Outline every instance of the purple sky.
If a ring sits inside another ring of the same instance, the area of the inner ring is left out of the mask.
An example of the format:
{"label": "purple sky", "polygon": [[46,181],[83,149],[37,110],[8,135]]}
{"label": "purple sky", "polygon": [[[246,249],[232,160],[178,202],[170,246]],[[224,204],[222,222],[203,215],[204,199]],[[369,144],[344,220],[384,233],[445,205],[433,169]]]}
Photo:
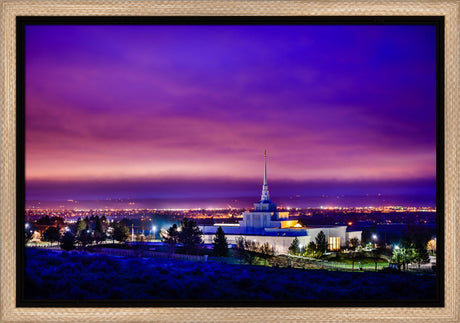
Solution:
{"label": "purple sky", "polygon": [[436,146],[436,31],[434,26],[114,26],[26,26],[26,200],[141,198],[161,199],[218,197],[224,200],[244,196],[259,197],[263,170],[263,149],[268,150],[269,186],[274,200],[293,195],[316,196],[324,194],[357,195],[380,193],[400,196],[401,204],[412,202],[404,197],[417,195],[428,205],[435,205]]}

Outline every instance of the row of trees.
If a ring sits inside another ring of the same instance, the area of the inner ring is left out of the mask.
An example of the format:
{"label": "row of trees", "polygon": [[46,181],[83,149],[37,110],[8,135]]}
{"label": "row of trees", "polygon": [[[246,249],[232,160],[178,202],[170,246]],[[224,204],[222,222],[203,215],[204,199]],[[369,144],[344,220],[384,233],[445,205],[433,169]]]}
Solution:
{"label": "row of trees", "polygon": [[427,250],[424,246],[416,246],[413,244],[405,246],[401,247],[395,247],[393,251],[392,261],[398,265],[398,269],[400,269],[402,265],[404,272],[409,264],[414,263],[418,264],[420,270],[421,264],[430,263],[429,254]]}
{"label": "row of trees", "polygon": [[[41,240],[52,244],[58,241],[62,249],[67,250],[75,249],[77,245],[84,249],[87,245],[98,244],[110,238],[114,241],[125,242],[129,236],[129,229],[125,226],[119,223],[114,223],[108,226],[97,216],[95,216],[92,222],[80,219],[74,224],[70,225],[64,229],[57,226],[51,226],[46,229],[41,236]],[[26,242],[28,237],[26,232]]]}
{"label": "row of trees", "polygon": [[189,254],[201,248],[203,243],[202,236],[202,232],[197,225],[195,221],[185,218],[181,221],[180,226],[174,224],[169,228],[167,230],[163,229],[160,231],[160,235],[163,239],[164,242],[168,244],[168,249],[170,254],[174,254],[177,244],[182,244],[184,248],[186,253]]}
{"label": "row of trees", "polygon": [[249,240],[243,237],[238,237],[236,240],[236,255],[239,259],[244,261],[251,265],[256,263],[260,259],[264,260],[265,266],[269,260],[274,257],[276,253],[276,249],[271,245],[267,242],[262,244],[254,240]]}
{"label": "row of trees", "polygon": [[[203,243],[202,236],[202,232],[198,227],[194,221],[184,218],[180,225],[174,224],[166,230],[163,229],[160,233],[164,242],[168,244],[168,249],[170,254],[174,254],[177,245],[182,245],[186,253],[188,254],[201,249]],[[237,257],[242,261],[252,264],[256,263],[259,259],[263,259],[265,263],[275,255],[276,251],[274,247],[267,243],[261,244],[258,242],[248,240],[240,236],[236,241],[236,247],[235,252]],[[217,230],[213,240],[213,255],[219,257],[227,257],[229,253],[228,241],[221,226]]]}
{"label": "row of trees", "polygon": [[[109,225],[97,216],[90,218],[80,219],[74,224],[70,225],[64,229],[57,226],[49,226],[40,237],[42,241],[53,243],[59,243],[62,249],[67,250],[71,250],[79,246],[84,249],[87,245],[98,244],[108,239],[115,241],[123,242],[127,240],[129,236],[129,229],[121,222],[117,222]],[[202,233],[195,221],[184,218],[179,225],[174,224],[168,229],[160,232],[164,242],[168,244],[170,253],[174,254],[177,245],[182,244],[187,254],[195,251],[201,249],[203,242],[202,237]],[[223,230],[220,226],[214,238],[214,247],[213,254],[216,256],[228,256],[228,243]],[[26,230],[26,241],[30,241],[33,230]]]}
{"label": "row of trees", "polygon": [[326,251],[328,246],[324,232],[321,230],[315,238],[315,242],[311,241],[307,246],[301,246],[297,237],[295,237],[290,246],[288,250],[290,254],[315,258],[320,258]]}

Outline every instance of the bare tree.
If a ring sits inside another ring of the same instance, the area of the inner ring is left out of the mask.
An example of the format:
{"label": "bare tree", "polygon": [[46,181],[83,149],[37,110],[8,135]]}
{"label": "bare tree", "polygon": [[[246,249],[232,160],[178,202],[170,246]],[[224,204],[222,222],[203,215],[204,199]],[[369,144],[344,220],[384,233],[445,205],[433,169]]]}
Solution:
{"label": "bare tree", "polygon": [[260,247],[259,254],[260,252],[260,257],[265,260],[264,261],[265,265],[267,265],[267,261],[275,256],[276,252],[276,251],[275,247],[271,245],[267,242],[266,242]]}

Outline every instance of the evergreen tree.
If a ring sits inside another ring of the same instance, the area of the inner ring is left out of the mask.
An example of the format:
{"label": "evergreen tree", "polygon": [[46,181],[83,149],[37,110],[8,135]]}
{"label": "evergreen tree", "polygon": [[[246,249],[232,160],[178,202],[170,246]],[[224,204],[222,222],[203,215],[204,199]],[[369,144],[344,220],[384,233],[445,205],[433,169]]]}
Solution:
{"label": "evergreen tree", "polygon": [[426,248],[422,247],[420,247],[415,250],[415,255],[414,259],[418,264],[419,270],[420,268],[422,263],[429,263],[430,261],[429,254]]}
{"label": "evergreen tree", "polygon": [[307,249],[307,251],[306,251],[309,256],[314,256],[316,251],[316,244],[312,241],[308,244]]}
{"label": "evergreen tree", "polygon": [[160,235],[163,239],[164,242],[168,244],[168,246],[169,254],[173,255],[174,254],[176,245],[179,241],[179,233],[177,224],[173,224],[168,230],[161,229]]}
{"label": "evergreen tree", "polygon": [[60,245],[61,249],[68,251],[75,249],[75,236],[70,232],[66,232],[62,238],[60,240]]}
{"label": "evergreen tree", "polygon": [[59,241],[60,237],[60,232],[59,228],[50,226],[50,227],[47,228],[43,234],[42,240],[51,243]]}
{"label": "evergreen tree", "polygon": [[94,224],[94,232],[93,230],[94,240],[97,242],[95,243],[99,243],[105,240],[106,238],[101,220],[99,217],[100,216],[96,216]]}
{"label": "evergreen tree", "polygon": [[320,231],[315,239],[316,243],[317,251],[324,253],[327,249],[327,243],[325,235],[323,231]]}
{"label": "evergreen tree", "polygon": [[123,242],[127,240],[129,233],[129,229],[125,226],[119,223],[118,223],[114,225],[113,230],[113,239],[119,241],[119,242]]}
{"label": "evergreen tree", "polygon": [[91,244],[92,240],[91,233],[88,226],[87,225],[85,229],[80,231],[76,238],[76,239],[80,244],[80,245],[83,249],[89,244]]}
{"label": "evergreen tree", "polygon": [[81,231],[86,229],[86,225],[87,225],[85,221],[84,221],[80,218],[78,218],[77,223],[77,236]]}
{"label": "evergreen tree", "polygon": [[102,215],[102,217],[100,219],[102,223],[103,224],[107,224],[108,220],[107,222],[107,219],[105,215]]}
{"label": "evergreen tree", "polygon": [[294,255],[298,255],[300,253],[299,242],[298,238],[296,237],[295,237],[292,242],[289,248],[288,247],[289,254]]}
{"label": "evergreen tree", "polygon": [[214,241],[213,246],[213,255],[217,256],[218,257],[224,257],[228,256],[228,244],[227,239],[223,230],[222,227],[219,227],[216,232],[216,234],[213,240]]}
{"label": "evergreen tree", "polygon": [[191,252],[199,245],[203,244],[202,237],[202,232],[198,227],[195,221],[184,218],[180,224],[181,229],[179,233],[179,243],[183,243],[185,250],[187,254]]}

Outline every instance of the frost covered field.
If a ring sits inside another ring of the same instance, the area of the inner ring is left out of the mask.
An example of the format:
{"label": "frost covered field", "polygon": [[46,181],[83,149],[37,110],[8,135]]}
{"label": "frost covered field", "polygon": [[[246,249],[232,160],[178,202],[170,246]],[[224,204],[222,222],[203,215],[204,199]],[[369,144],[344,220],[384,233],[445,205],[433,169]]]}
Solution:
{"label": "frost covered field", "polygon": [[26,264],[25,295],[27,299],[176,299],[320,299],[328,300],[337,299],[431,299],[435,297],[435,277],[431,275],[377,273],[371,272],[360,273],[319,270],[309,270],[286,268],[279,269],[259,266],[232,265],[209,262],[205,263],[153,258],[128,258],[90,254],[81,254],[77,252],[58,252],[26,248]]}

